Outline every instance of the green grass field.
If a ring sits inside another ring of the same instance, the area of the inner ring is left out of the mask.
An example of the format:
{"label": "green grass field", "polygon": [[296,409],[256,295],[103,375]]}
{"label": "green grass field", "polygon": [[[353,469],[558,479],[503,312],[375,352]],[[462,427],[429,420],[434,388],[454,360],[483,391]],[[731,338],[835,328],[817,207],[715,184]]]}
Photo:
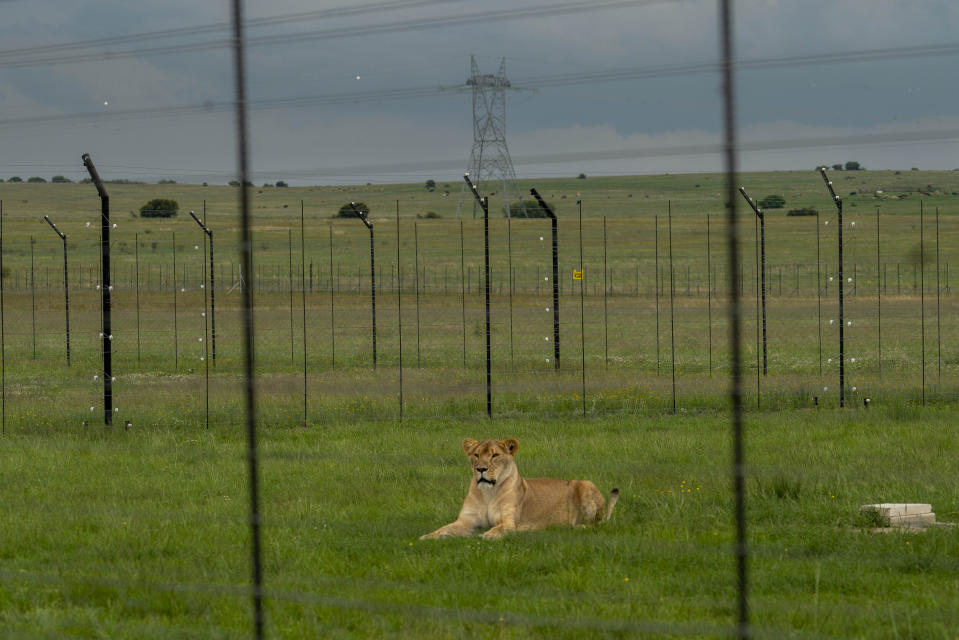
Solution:
{"label": "green grass field", "polygon": [[[959,172],[842,172],[832,176],[845,200],[847,411],[838,411],[836,220],[820,178],[813,171],[742,174],[753,197],[782,194],[788,208],[816,206],[821,219],[767,213],[768,375],[760,375],[754,227],[742,210],[743,271],[727,274],[721,176],[693,175],[545,180],[530,184],[557,206],[560,228],[562,368],[553,368],[549,225],[544,220],[491,220],[493,421],[486,420],[482,223],[455,219],[459,184],[428,193],[419,185],[254,189],[255,344],[262,474],[268,627],[270,637],[528,637],[553,636],[724,637],[735,620],[726,294],[731,280],[743,295],[752,617],[761,637],[954,638],[959,622],[956,528],[874,535],[857,512],[859,504],[886,501],[931,502],[941,521],[959,521],[954,468],[959,329],[949,267],[958,247]],[[236,189],[224,186],[109,185],[113,215],[113,361],[116,427],[103,429],[98,258],[99,201],[91,184],[0,184],[3,212],[2,523],[0,529],[0,624],[8,637],[237,637],[251,631]],[[454,519],[469,478],[459,443],[466,437],[518,437],[520,468],[525,475],[587,478],[624,494],[611,522],[598,529],[517,535],[498,544],[469,540],[419,543],[418,536]],[[207,216],[216,240],[216,362],[212,360],[201,231],[184,211],[175,220],[143,220],[133,213],[152,197],[171,197]],[[377,235],[377,368],[372,367],[369,235],[360,222],[330,218],[349,199],[368,203]],[[47,214],[69,236],[72,366],[66,366],[62,246],[41,217]],[[300,251],[300,201],[306,222]],[[876,206],[882,226],[877,253]]]}
{"label": "green grass field", "polygon": [[[559,419],[365,421],[346,418],[309,429],[265,420],[260,429],[267,628],[270,637],[571,637],[615,635],[638,637],[724,637],[735,612],[728,422],[720,413],[690,417]],[[62,428],[41,435],[9,436],[0,441],[4,477],[0,617],[7,637],[237,637],[251,630],[244,443],[240,429],[192,426],[117,430]],[[898,405],[868,412],[794,411],[750,416],[747,431],[751,612],[760,637],[953,638],[959,621],[957,530],[952,527],[917,533],[871,533],[857,513],[859,504],[891,500],[928,500],[942,521],[959,520],[959,496],[951,479],[957,443],[955,410]],[[612,520],[598,529],[521,534],[493,544],[476,539],[420,542],[417,537],[454,518],[470,477],[458,443],[464,436],[517,436],[519,469],[527,475],[590,478],[606,491],[616,485],[623,494]]]}

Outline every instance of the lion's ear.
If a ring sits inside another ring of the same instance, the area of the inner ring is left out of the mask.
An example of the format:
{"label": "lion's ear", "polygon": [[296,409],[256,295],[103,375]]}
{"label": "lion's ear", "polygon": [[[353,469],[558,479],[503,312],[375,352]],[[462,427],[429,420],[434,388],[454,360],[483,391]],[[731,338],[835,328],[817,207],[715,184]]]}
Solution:
{"label": "lion's ear", "polygon": [[477,440],[470,438],[465,438],[462,443],[463,449],[468,455],[474,447],[478,444]]}
{"label": "lion's ear", "polygon": [[511,438],[509,438],[502,441],[501,445],[508,451],[510,455],[514,455],[518,449],[518,440]]}

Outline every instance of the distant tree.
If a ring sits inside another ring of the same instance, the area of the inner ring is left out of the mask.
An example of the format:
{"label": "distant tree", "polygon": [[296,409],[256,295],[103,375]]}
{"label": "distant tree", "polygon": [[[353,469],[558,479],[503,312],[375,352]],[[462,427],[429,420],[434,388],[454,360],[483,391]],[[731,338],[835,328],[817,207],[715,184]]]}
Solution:
{"label": "distant tree", "polygon": [[845,164],[845,170],[849,171],[862,170],[860,163],[856,161],[847,161]]}
{"label": "distant tree", "polygon": [[786,202],[784,197],[777,195],[769,195],[758,202],[759,207],[766,209],[776,209],[783,208]]}
{"label": "distant tree", "polygon": [[27,182],[32,183],[45,183],[47,182],[44,178],[35,176],[33,177],[28,178]]}
{"label": "distant tree", "polygon": [[832,167],[833,170],[842,171],[843,169],[843,165],[841,164],[833,164]]}
{"label": "distant tree", "polygon": [[432,179],[428,179],[425,183],[425,189],[430,192],[434,191],[436,187],[436,182]]}
{"label": "distant tree", "polygon": [[175,200],[158,198],[151,200],[140,208],[140,217],[172,217],[177,215],[179,206]]}
{"label": "distant tree", "polygon": [[275,183],[275,187],[280,188],[284,188],[288,187],[288,184],[284,181],[280,180]]}
{"label": "distant tree", "polygon": [[22,178],[18,176],[13,176],[7,181],[16,183],[23,182]]}
{"label": "distant tree", "polygon": [[814,216],[818,214],[817,208],[812,207],[802,207],[804,208],[792,209],[787,212],[787,216]]}
{"label": "distant tree", "polygon": [[358,216],[351,206],[352,203],[358,211],[365,212],[368,216],[370,209],[364,202],[357,202],[353,203],[347,202],[338,209],[337,217],[344,218],[356,218]]}
{"label": "distant tree", "polygon": [[579,179],[586,179],[587,177],[585,173],[581,173],[576,177]]}
{"label": "distant tree", "polygon": [[235,180],[231,180],[230,182],[229,180],[228,186],[235,187],[239,187],[240,184],[239,181]]}
{"label": "distant tree", "polygon": [[177,184],[175,180],[169,179],[160,179],[157,184]]}
{"label": "distant tree", "polygon": [[57,175],[52,177],[51,182],[54,183],[71,183],[72,180],[61,175]]}

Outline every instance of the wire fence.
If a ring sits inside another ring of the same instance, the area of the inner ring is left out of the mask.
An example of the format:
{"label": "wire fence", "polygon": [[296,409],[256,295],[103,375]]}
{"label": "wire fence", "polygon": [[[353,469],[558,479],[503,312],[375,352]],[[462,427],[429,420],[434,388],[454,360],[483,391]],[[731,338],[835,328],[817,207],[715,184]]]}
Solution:
{"label": "wire fence", "polygon": [[[737,273],[728,273],[723,221],[713,214],[691,216],[676,211],[650,220],[560,219],[556,257],[560,277],[554,292],[549,222],[527,218],[490,222],[491,365],[494,406],[499,415],[534,412],[599,414],[657,412],[665,408],[646,395],[648,387],[666,392],[670,411],[720,404],[728,366],[727,293],[734,286],[748,309],[743,321],[747,369],[757,374],[747,391],[751,402],[768,410],[838,404],[838,277],[834,219],[766,217],[765,278],[761,277],[759,239],[747,222],[738,239],[745,257]],[[284,229],[270,217],[271,231],[256,232],[252,283],[257,371],[326,379],[324,384],[291,384],[290,402],[309,406],[307,420],[322,420],[331,394],[349,404],[354,397],[375,398],[364,410],[368,418],[393,419],[401,409],[409,415],[470,415],[473,401],[484,393],[483,230],[480,221],[410,220],[376,221],[372,253],[364,229],[357,221],[328,221],[320,229],[291,224]],[[921,223],[898,215],[885,221],[879,212],[847,223],[844,340],[850,384],[846,402],[895,393],[919,402],[951,398],[956,385],[955,308],[949,266],[957,235],[931,215]],[[240,292],[244,289],[238,262],[209,258],[206,234],[188,218],[160,241],[115,232],[111,282],[117,406],[132,420],[153,412],[152,398],[122,391],[126,382],[142,376],[175,376],[168,381],[230,380],[241,364]],[[63,277],[63,247],[53,234],[6,253],[4,358],[8,369],[23,373],[42,362],[55,373],[47,388],[94,397],[100,352],[100,268],[86,261],[97,248],[94,237],[85,246],[71,234],[69,273]],[[7,393],[7,421],[19,429],[18,418],[36,395]],[[217,255],[236,256],[235,239],[217,236]],[[206,411],[205,397],[181,406],[184,416]],[[374,376],[376,383],[360,389],[346,383],[358,376]],[[86,227],[62,211],[58,228]],[[226,217],[208,212],[210,229]],[[449,401],[441,410],[433,400],[439,396]]]}

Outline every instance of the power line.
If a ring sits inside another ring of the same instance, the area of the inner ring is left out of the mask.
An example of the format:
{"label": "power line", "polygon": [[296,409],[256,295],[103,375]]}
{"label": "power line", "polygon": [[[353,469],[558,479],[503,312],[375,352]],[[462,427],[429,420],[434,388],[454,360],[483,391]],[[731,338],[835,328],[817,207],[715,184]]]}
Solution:
{"label": "power line", "polygon": [[[959,55],[959,43],[880,49],[868,49],[818,54],[742,60],[737,63],[738,70],[756,70],[909,58]],[[541,88],[675,77],[718,72],[720,66],[713,62],[693,63],[629,68],[528,77],[517,80],[517,84]],[[444,95],[456,95],[466,90],[465,86],[444,87],[430,86],[256,100],[248,102],[251,110],[263,110],[310,107],[423,98]],[[0,119],[0,127],[69,122],[104,120],[121,120],[198,114],[228,111],[234,106],[229,102],[206,101],[200,104],[180,105],[82,113],[57,114]]]}
{"label": "power line", "polygon": [[[182,27],[159,30],[46,45],[0,50],[0,62],[3,58],[54,53],[94,47],[129,43],[221,32],[228,36],[231,25],[225,22],[189,27]],[[366,13],[396,11],[429,6],[456,3],[464,0],[395,0],[388,2],[379,2],[259,18],[246,21],[246,28],[253,28],[361,15]]]}
{"label": "power line", "polygon": [[[378,35],[389,33],[461,26],[479,23],[544,17],[667,3],[684,2],[689,0],[575,0],[562,4],[539,5],[532,7],[482,11],[474,13],[428,18],[420,17],[369,25],[313,30],[296,33],[254,37],[248,39],[247,46],[287,45],[328,39]],[[122,51],[106,51],[82,54],[0,59],[0,68],[13,68],[110,60],[171,54],[191,53],[228,48],[232,42],[226,39],[142,48]]]}

